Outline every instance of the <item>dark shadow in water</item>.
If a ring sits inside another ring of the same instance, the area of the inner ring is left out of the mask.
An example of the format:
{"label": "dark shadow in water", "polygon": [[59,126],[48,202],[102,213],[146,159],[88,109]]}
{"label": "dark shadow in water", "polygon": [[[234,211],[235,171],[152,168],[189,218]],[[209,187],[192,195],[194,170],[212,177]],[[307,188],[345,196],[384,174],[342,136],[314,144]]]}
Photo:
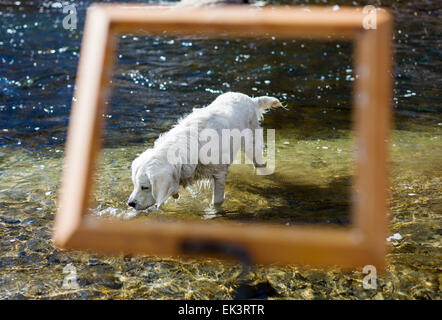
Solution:
{"label": "dark shadow in water", "polygon": [[235,289],[234,294],[234,300],[257,299],[267,299],[270,297],[279,297],[278,293],[272,286],[268,280],[267,281],[254,284],[247,282],[243,282]]}
{"label": "dark shadow in water", "polygon": [[327,185],[322,186],[311,184],[300,183],[292,179],[289,180],[285,177],[276,173],[266,178],[276,182],[274,186],[260,186],[251,184],[243,185],[237,185],[236,188],[241,189],[253,194],[258,194],[268,199],[275,199],[275,206],[270,208],[265,208],[255,211],[249,213],[242,210],[234,212],[224,212],[224,217],[230,220],[253,221],[264,221],[288,224],[323,224],[346,225],[350,224],[351,194],[351,176],[347,176],[336,178]]}

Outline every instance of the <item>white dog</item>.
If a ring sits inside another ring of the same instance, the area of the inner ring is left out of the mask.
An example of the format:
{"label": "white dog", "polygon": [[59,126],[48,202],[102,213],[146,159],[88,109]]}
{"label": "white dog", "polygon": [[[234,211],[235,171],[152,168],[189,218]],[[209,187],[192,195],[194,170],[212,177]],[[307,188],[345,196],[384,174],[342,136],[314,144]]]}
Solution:
{"label": "white dog", "polygon": [[[228,92],[219,96],[207,107],[196,109],[186,117],[180,120],[170,131],[161,135],[155,142],[153,148],[148,149],[132,162],[132,177],[134,189],[128,200],[128,205],[138,210],[143,210],[154,206],[158,207],[171,196],[178,198],[179,185],[184,187],[202,179],[213,179],[213,191],[212,204],[219,205],[224,201],[224,189],[228,168],[238,151],[244,146],[243,141],[235,146],[230,146],[230,136],[228,143],[216,141],[220,151],[201,154],[204,148],[202,136],[207,139],[207,132],[217,134],[220,138],[226,129],[240,131],[247,129],[256,133],[256,129],[261,129],[260,124],[263,113],[270,108],[283,107],[277,98],[264,96],[253,98],[241,93]],[[263,138],[253,140],[252,145],[245,146],[248,159],[252,155],[254,167],[262,167]],[[192,148],[189,139],[195,141],[196,155],[193,159],[188,151]],[[176,156],[175,150],[182,150],[186,151]],[[211,159],[207,162],[207,156]]]}

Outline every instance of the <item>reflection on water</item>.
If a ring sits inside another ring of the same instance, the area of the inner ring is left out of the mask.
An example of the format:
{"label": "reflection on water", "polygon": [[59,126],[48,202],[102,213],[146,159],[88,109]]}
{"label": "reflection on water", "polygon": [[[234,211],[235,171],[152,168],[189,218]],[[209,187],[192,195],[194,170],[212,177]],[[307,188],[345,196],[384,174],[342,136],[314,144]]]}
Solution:
{"label": "reflection on water", "polygon": [[[161,217],[275,222],[288,225],[311,223],[340,225],[350,223],[350,190],[354,147],[351,129],[351,87],[354,81],[351,44],[341,42],[281,41],[277,39],[246,41],[143,37],[127,35],[122,37],[113,82],[114,89],[105,118],[106,125],[92,214],[123,219],[143,219]],[[63,147],[68,120],[83,20],[84,10],[90,2],[78,2],[78,11],[81,16],[79,29],[67,32],[61,28],[62,13],[53,2],[28,2],[19,6],[9,1],[0,1],[1,24],[0,49],[0,243],[0,298],[190,298],[232,298],[239,284],[240,266],[212,260],[181,260],[152,257],[110,257],[55,249],[50,240],[63,157]],[[396,54],[395,129],[391,142],[392,168],[391,234],[399,233],[402,238],[390,241],[389,266],[386,273],[380,276],[377,290],[364,290],[362,286],[363,272],[340,273],[338,269],[320,270],[294,266],[253,268],[248,277],[254,284],[268,282],[280,298],[310,299],[321,298],[440,298],[441,189],[442,164],[440,99],[437,91],[439,54],[436,47],[437,1],[427,1],[420,5],[388,1],[396,18],[395,47]],[[269,176],[255,176],[251,166],[233,165],[229,171],[223,215],[209,211],[211,189],[194,186],[180,192],[180,200],[167,202],[161,211],[135,213],[125,203],[132,187],[129,168],[131,161],[182,116],[209,103],[219,94],[228,91],[237,91],[252,95],[274,95],[288,104],[288,110],[275,110],[266,115],[263,127],[276,129],[276,172]],[[68,263],[74,267],[79,289],[64,289],[63,284]]]}

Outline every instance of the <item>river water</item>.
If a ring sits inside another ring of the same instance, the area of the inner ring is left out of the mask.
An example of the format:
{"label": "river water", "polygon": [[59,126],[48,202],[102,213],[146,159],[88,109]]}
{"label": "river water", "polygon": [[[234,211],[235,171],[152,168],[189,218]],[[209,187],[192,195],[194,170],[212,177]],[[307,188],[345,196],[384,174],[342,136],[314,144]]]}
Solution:
{"label": "river water", "polygon": [[[352,44],[344,42],[317,42],[306,40],[282,40],[274,38],[245,40],[207,39],[123,35],[120,40],[108,112],[103,115],[106,124],[91,214],[122,219],[146,219],[162,217],[251,221],[269,221],[286,225],[307,224],[347,225],[350,218],[350,192],[354,153],[351,117],[351,91],[355,76],[352,67]],[[8,1],[0,0],[0,299],[44,298],[121,299],[229,299],[235,297],[240,282],[241,266],[214,260],[182,260],[145,256],[134,257],[110,256],[57,249],[51,241],[66,136],[85,12],[91,1],[75,1],[79,19],[77,30],[65,30],[62,26],[63,14],[61,4],[54,1]],[[405,2],[389,0],[370,3],[389,7],[395,17],[394,48],[394,129],[391,141],[391,202],[390,233],[401,235],[387,241],[389,265],[385,273],[379,276],[376,290],[364,290],[362,269],[344,273],[338,268],[324,270],[297,266],[255,266],[247,276],[249,286],[267,285],[268,289],[258,293],[259,297],[286,299],[441,299],[442,125],[440,87],[441,78],[440,21],[441,8],[438,1]],[[234,165],[229,172],[223,214],[218,215],[209,210],[210,188],[193,187],[181,191],[179,200],[169,202],[159,211],[137,213],[127,207],[126,202],[131,191],[130,162],[177,120],[195,108],[207,105],[220,94],[228,91],[238,91],[252,96],[273,95],[288,105],[287,109],[273,110],[265,116],[262,127],[276,129],[276,170],[272,176],[255,176],[250,165]],[[361,1],[285,1],[272,4],[320,5],[366,5]],[[66,277],[73,274],[78,286],[66,286]]]}

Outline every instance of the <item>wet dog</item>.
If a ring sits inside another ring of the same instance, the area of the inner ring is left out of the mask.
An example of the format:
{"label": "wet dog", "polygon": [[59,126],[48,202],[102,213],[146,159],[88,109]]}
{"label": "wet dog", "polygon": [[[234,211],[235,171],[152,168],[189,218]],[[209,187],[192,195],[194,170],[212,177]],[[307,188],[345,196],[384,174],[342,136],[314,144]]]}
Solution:
{"label": "wet dog", "polygon": [[[194,109],[192,113],[182,119],[169,131],[161,135],[155,142],[153,148],[149,148],[132,162],[132,179],[134,187],[127,204],[137,210],[143,210],[154,206],[158,207],[171,196],[178,198],[179,186],[185,187],[199,180],[210,178],[213,182],[213,189],[212,204],[219,205],[225,200],[224,190],[227,172],[237,153],[241,148],[245,148],[246,153],[256,167],[264,166],[262,157],[264,144],[261,131],[261,137],[252,137],[251,143],[231,144],[229,139],[220,139],[226,131],[240,133],[248,132],[253,133],[259,131],[263,113],[272,108],[283,107],[277,98],[264,96],[253,98],[241,93],[228,92],[217,97],[209,106],[198,109]],[[209,137],[213,148],[208,151],[204,143]]]}

